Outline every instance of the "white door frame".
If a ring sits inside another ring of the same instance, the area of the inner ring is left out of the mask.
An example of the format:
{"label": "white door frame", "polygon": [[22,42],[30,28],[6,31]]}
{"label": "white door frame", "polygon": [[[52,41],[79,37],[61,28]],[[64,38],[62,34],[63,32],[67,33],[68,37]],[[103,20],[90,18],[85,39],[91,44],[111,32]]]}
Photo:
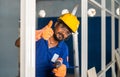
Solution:
{"label": "white door frame", "polygon": [[21,0],[20,5],[20,20],[21,26],[20,24],[21,29],[20,32],[20,39],[21,37],[20,42],[20,70],[21,68],[20,73],[20,77],[35,77],[35,30],[36,18],[35,14],[36,16],[36,0]]}

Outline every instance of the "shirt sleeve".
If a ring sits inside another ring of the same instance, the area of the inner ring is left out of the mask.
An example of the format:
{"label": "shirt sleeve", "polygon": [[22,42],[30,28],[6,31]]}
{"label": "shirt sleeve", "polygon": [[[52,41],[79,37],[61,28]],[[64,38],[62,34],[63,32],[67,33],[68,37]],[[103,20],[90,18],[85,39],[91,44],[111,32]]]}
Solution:
{"label": "shirt sleeve", "polygon": [[63,64],[65,64],[68,69],[69,67],[69,62],[68,58],[69,60],[68,53],[68,48],[65,44],[65,46],[63,50],[63,55],[62,56],[63,60]]}

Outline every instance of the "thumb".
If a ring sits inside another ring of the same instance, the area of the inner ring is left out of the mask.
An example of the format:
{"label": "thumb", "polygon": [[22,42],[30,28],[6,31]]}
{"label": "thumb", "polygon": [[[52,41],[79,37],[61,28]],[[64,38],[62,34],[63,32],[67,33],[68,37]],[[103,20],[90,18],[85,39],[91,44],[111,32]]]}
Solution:
{"label": "thumb", "polygon": [[50,20],[47,26],[49,27],[47,28],[51,28],[53,23],[53,22],[54,21]]}

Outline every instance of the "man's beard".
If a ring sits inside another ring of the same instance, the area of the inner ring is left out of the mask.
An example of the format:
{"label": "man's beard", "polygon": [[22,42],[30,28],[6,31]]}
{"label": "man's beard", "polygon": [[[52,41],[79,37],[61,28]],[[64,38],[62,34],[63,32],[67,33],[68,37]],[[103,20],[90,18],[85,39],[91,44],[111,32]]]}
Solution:
{"label": "man's beard", "polygon": [[[53,36],[55,40],[59,42],[60,41],[64,40],[64,35],[62,33],[58,32],[56,35],[54,32]],[[57,37],[57,35],[58,35],[58,36]]]}

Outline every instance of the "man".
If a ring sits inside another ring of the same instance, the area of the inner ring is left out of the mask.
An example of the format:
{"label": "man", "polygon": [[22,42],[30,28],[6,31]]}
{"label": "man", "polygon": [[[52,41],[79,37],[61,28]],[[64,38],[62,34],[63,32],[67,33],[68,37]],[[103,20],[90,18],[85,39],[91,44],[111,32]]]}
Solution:
{"label": "man", "polygon": [[[76,32],[76,29],[77,31],[79,25],[79,21],[76,16],[75,16],[70,13],[66,13],[68,14],[63,14],[65,15],[60,16],[55,24],[53,30],[51,27],[53,23],[51,20],[48,24],[49,25],[47,25],[43,28],[39,30],[36,30],[36,77],[65,77],[66,75],[66,67],[69,67],[68,60],[68,48],[64,41],[66,39],[73,33],[71,32]],[[55,66],[55,61],[53,61],[59,59],[59,58],[63,59],[62,60],[62,64],[58,67]],[[57,56],[57,59],[56,58]]]}

